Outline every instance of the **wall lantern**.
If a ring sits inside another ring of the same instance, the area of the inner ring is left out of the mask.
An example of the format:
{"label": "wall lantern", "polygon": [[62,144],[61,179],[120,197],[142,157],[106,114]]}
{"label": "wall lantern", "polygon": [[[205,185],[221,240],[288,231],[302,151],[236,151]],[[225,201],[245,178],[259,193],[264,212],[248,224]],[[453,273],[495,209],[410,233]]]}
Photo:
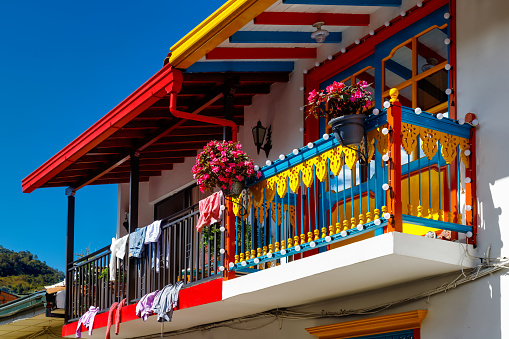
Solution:
{"label": "wall lantern", "polygon": [[[272,147],[271,142],[271,126],[268,127],[268,132],[264,126],[262,126],[260,119],[256,126],[252,128],[252,131],[254,143],[257,148],[257,153],[259,154],[262,148],[265,152],[267,158],[268,158],[270,151]],[[265,145],[263,145],[263,143],[265,139],[266,133],[267,135]]]}

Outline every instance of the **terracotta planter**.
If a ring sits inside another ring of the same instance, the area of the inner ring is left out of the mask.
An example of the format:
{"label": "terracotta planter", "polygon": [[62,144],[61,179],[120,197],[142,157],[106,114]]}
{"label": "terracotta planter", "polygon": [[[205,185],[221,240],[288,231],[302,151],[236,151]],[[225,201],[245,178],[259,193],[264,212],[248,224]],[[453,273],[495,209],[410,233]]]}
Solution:
{"label": "terracotta planter", "polygon": [[343,146],[356,146],[360,144],[363,138],[364,134],[364,124],[365,114],[353,114],[335,118],[329,121],[329,125],[330,125],[337,141]]}

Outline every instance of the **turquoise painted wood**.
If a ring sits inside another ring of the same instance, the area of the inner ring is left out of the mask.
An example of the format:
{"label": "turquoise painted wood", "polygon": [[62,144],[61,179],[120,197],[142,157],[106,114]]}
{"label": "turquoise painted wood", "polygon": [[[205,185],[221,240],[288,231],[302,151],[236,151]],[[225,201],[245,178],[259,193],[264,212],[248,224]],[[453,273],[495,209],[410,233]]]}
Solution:
{"label": "turquoise painted wood", "polygon": [[[232,43],[282,43],[292,43],[296,44],[301,43],[318,43],[313,39],[311,37],[311,32],[297,32],[275,31],[238,31],[231,36],[229,40]],[[341,43],[342,39],[342,32],[331,32],[323,43]]]}
{"label": "turquoise painted wood", "polygon": [[453,231],[463,233],[472,232],[472,226],[458,224],[435,220],[424,218],[403,214],[402,218],[404,223],[407,223],[422,226],[445,230]]}
{"label": "turquoise painted wood", "polygon": [[294,63],[290,61],[244,61],[246,62],[238,61],[208,61],[206,62],[197,62],[184,71],[187,73],[196,73],[219,72],[292,72],[294,68]]}

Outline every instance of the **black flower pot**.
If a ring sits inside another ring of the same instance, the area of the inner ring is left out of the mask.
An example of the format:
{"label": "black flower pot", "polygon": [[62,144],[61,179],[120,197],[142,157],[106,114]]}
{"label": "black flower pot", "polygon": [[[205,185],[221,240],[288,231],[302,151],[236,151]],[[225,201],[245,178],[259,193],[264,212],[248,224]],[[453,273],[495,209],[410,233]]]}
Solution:
{"label": "black flower pot", "polygon": [[363,138],[364,134],[364,124],[365,114],[353,114],[351,115],[347,115],[335,118],[329,121],[329,125],[331,126],[336,139],[340,145],[345,146],[355,146],[360,144]]}
{"label": "black flower pot", "polygon": [[223,189],[223,194],[226,196],[237,196],[241,194],[243,189],[244,189],[245,184],[244,181],[234,180],[233,181],[231,187],[227,188],[228,189]]}

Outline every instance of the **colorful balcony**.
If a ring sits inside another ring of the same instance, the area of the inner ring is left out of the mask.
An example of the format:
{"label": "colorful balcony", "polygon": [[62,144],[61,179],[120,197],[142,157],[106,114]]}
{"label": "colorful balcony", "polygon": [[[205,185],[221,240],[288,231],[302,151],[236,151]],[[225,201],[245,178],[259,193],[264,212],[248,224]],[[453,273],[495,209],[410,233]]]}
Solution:
{"label": "colorful balcony", "polygon": [[248,272],[273,266],[285,261],[336,248],[347,244],[393,231],[439,238],[452,241],[462,238],[468,243],[475,243],[473,201],[474,183],[471,135],[474,131],[469,124],[460,125],[457,121],[423,112],[416,115],[413,109],[403,107],[395,100],[391,107],[367,118],[367,144],[352,148],[340,146],[333,136],[326,135],[318,141],[300,149],[261,169],[263,175],[261,179],[250,184],[247,195],[234,203],[233,210],[236,217],[235,261],[229,263],[231,270]]}
{"label": "colorful balcony", "polygon": [[[460,270],[472,265],[468,259],[464,260],[464,243],[475,245],[475,213],[473,201],[475,193],[474,129],[470,123],[461,124],[454,120],[402,107],[394,97],[391,106],[366,119],[366,143],[356,148],[343,147],[330,135],[308,145],[261,169],[262,177],[250,183],[242,196],[226,202],[227,215],[222,225],[201,234],[194,230],[200,212],[194,206],[162,221],[161,246],[147,245],[143,258],[124,258],[123,263],[118,260],[115,281],[110,281],[108,268],[111,254],[108,246],[74,262],[68,273],[66,315],[70,322],[75,321],[93,304],[105,312],[113,302],[126,298],[131,305],[148,292],[160,289],[169,283],[184,282],[183,294],[179,310],[187,315],[186,307],[202,315],[171,324],[175,330],[209,322],[228,319],[278,307],[286,307],[375,289]],[[193,293],[200,295],[200,301],[185,299]],[[321,287],[307,293],[295,293],[304,290],[310,286]],[[146,323],[148,327],[157,333],[159,324]],[[137,325],[133,322],[127,327],[135,329]]]}

